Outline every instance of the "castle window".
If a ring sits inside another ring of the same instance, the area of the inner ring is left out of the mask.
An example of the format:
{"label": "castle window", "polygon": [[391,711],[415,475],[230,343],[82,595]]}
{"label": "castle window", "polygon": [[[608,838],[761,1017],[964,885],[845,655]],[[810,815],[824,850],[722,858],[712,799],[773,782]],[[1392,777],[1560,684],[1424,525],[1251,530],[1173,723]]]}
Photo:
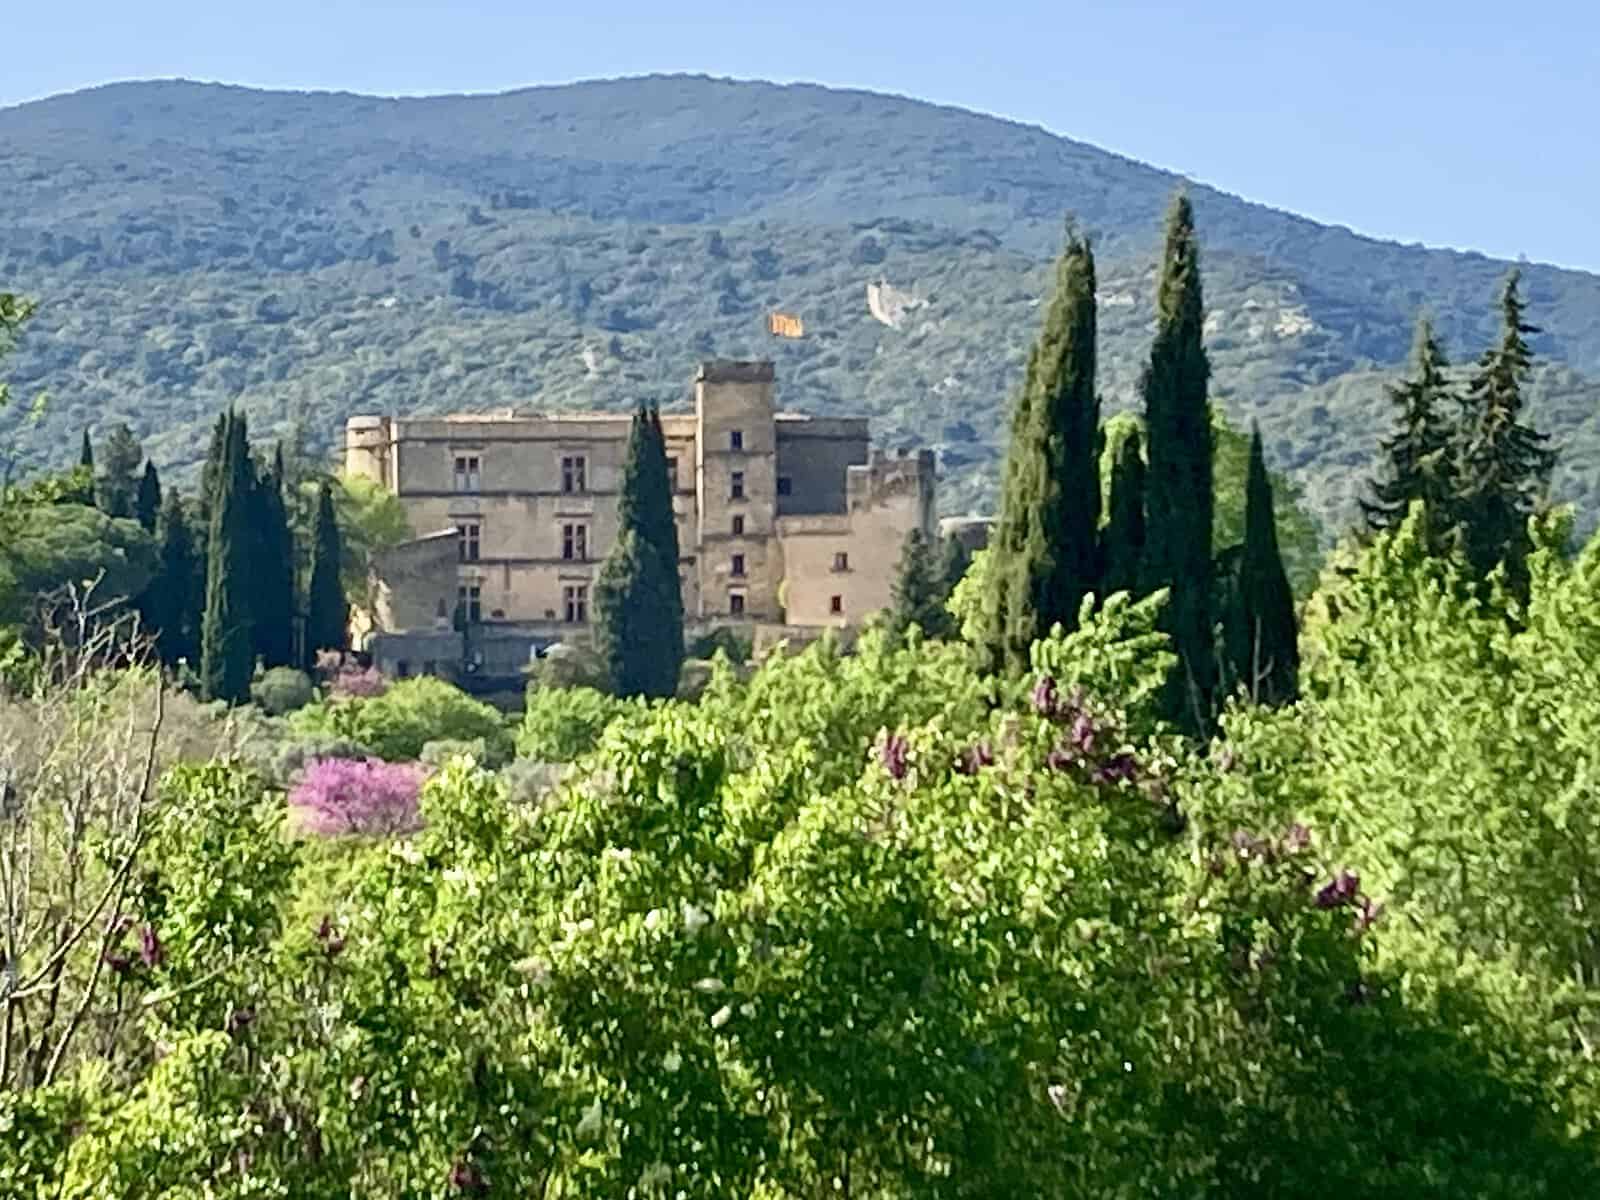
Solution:
{"label": "castle window", "polygon": [[454,490],[459,493],[474,493],[479,491],[481,483],[480,458],[476,455],[455,455],[453,471]]}
{"label": "castle window", "polygon": [[462,520],[457,522],[459,562],[475,562],[480,560],[481,538],[481,522],[474,520]]}
{"label": "castle window", "polygon": [[849,561],[847,552],[837,552],[834,554],[832,570],[835,572],[845,572],[849,570]]}
{"label": "castle window", "polygon": [[482,621],[481,586],[477,584],[460,584],[458,588],[458,610],[467,623],[474,624]]}
{"label": "castle window", "polygon": [[566,623],[582,624],[587,622],[587,585],[579,585],[564,586],[563,593]]}
{"label": "castle window", "polygon": [[843,597],[837,594],[830,597],[830,613],[833,615],[842,615],[844,611],[843,602]]}
{"label": "castle window", "polygon": [[409,677],[410,673],[410,663],[406,660],[397,660],[396,665],[396,676],[403,679]]}
{"label": "castle window", "polygon": [[562,526],[562,559],[569,561],[584,561],[588,560],[587,525],[570,523]]}
{"label": "castle window", "polygon": [[674,456],[669,456],[666,460],[667,472],[669,483],[669,489],[672,491],[678,491],[678,459]]}
{"label": "castle window", "polygon": [[730,450],[735,451],[743,451],[743,435],[741,430],[731,430],[729,435],[730,443]]}
{"label": "castle window", "polygon": [[745,498],[745,476],[743,471],[733,471],[730,477],[730,500],[741,500]]}
{"label": "castle window", "polygon": [[586,457],[582,455],[562,456],[561,464],[562,478],[562,492],[567,493],[580,493],[586,491]]}
{"label": "castle window", "polygon": [[745,532],[745,518],[743,514],[737,514],[732,517],[731,522],[731,531],[734,536],[743,536]]}
{"label": "castle window", "polygon": [[736,577],[743,577],[745,574],[745,555],[741,553],[736,553],[731,556],[730,574]]}
{"label": "castle window", "polygon": [[728,606],[730,615],[743,615],[745,611],[745,594],[742,592],[730,592],[728,598]]}
{"label": "castle window", "polygon": [[791,495],[792,489],[792,481],[790,477],[780,476],[776,478],[776,494],[779,496],[787,496]]}

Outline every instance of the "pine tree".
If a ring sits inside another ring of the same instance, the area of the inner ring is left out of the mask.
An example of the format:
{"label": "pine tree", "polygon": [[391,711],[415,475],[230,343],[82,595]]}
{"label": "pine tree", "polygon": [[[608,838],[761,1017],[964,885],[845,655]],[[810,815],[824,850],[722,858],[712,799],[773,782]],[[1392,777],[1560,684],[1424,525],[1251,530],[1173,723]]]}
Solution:
{"label": "pine tree", "polygon": [[163,508],[162,491],[158,472],[153,462],[146,461],[139,483],[134,508],[134,514],[142,527],[148,532],[154,533],[157,529],[159,516]]}
{"label": "pine tree", "polygon": [[1014,418],[987,608],[985,659],[988,668],[1016,673],[1026,668],[1032,643],[1058,623],[1069,629],[1076,624],[1082,600],[1097,587],[1100,492],[1097,457],[1099,399],[1095,387],[1096,357],[1095,266],[1089,243],[1069,229],[1066,247],[1058,264],[1055,289],[1031,356]]}
{"label": "pine tree", "polygon": [[1252,434],[1246,486],[1245,541],[1233,557],[1223,618],[1224,638],[1223,652],[1230,688],[1242,684],[1249,698],[1261,704],[1276,705],[1291,703],[1297,696],[1299,659],[1294,601],[1278,546],[1271,484],[1268,477],[1259,429]]}
{"label": "pine tree", "polygon": [[225,451],[211,506],[204,617],[201,638],[201,687],[206,699],[239,703],[247,698],[253,669],[251,614],[255,578],[250,556],[253,540],[250,526],[252,478],[245,419],[242,414],[230,414],[224,441]]}
{"label": "pine tree", "polygon": [[618,513],[618,539],[600,571],[596,587],[596,642],[614,693],[620,696],[670,697],[676,693],[683,660],[683,620],[676,526],[666,462],[665,441],[657,409],[641,407],[635,416],[630,434]]}
{"label": "pine tree", "polygon": [[109,516],[124,519],[134,517],[139,487],[139,469],[144,457],[141,445],[129,427],[122,422],[113,427],[102,448],[97,485],[97,506]]}
{"label": "pine tree", "polygon": [[1392,528],[1405,520],[1414,502],[1422,502],[1429,543],[1438,551],[1453,519],[1454,432],[1445,404],[1456,399],[1448,379],[1448,363],[1428,320],[1422,317],[1417,324],[1410,377],[1387,389],[1388,398],[1398,411],[1395,432],[1379,444],[1384,461],[1381,476],[1369,484],[1370,497],[1360,502],[1368,528],[1374,532]]}
{"label": "pine tree", "polygon": [[253,471],[252,497],[254,548],[258,587],[253,597],[252,622],[255,654],[267,668],[294,664],[295,621],[294,548],[281,481],[282,458],[280,446],[271,465]]}
{"label": "pine tree", "polygon": [[1167,220],[1163,263],[1157,298],[1157,332],[1141,383],[1147,439],[1146,521],[1142,592],[1171,589],[1163,621],[1179,659],[1168,695],[1168,712],[1196,734],[1210,728],[1215,669],[1212,621],[1211,539],[1214,514],[1212,424],[1208,396],[1209,364],[1203,346],[1204,313],[1198,249],[1191,203],[1181,194],[1175,200]]}
{"label": "pine tree", "polygon": [[319,490],[312,540],[312,561],[306,605],[305,652],[308,666],[314,663],[317,652],[324,650],[345,650],[348,634],[349,612],[341,577],[342,544],[330,482],[323,480]]}
{"label": "pine tree", "polygon": [[892,600],[887,619],[887,630],[893,637],[900,638],[915,624],[927,638],[941,638],[948,635],[949,618],[944,608],[945,592],[943,570],[945,563],[924,531],[919,528],[911,531],[906,537],[891,589]]}
{"label": "pine tree", "polygon": [[1108,520],[1102,534],[1102,594],[1106,596],[1121,592],[1135,593],[1139,585],[1139,572],[1145,544],[1145,471],[1141,434],[1134,429],[1118,445],[1109,485]]}
{"label": "pine tree", "polygon": [[1463,441],[1458,453],[1456,500],[1463,548],[1474,573],[1483,578],[1503,562],[1514,590],[1521,592],[1526,585],[1526,557],[1530,549],[1527,522],[1543,499],[1555,461],[1547,436],[1522,423],[1523,386],[1531,370],[1532,355],[1525,336],[1539,331],[1525,321],[1517,271],[1508,277],[1501,296],[1502,332],[1499,344],[1483,354],[1468,384],[1463,405]]}
{"label": "pine tree", "polygon": [[167,667],[176,668],[180,662],[195,664],[198,650],[197,637],[201,621],[202,597],[196,553],[188,513],[181,497],[173,491],[165,497],[157,522],[158,556],[157,572],[141,604],[142,619],[155,638],[159,657]]}

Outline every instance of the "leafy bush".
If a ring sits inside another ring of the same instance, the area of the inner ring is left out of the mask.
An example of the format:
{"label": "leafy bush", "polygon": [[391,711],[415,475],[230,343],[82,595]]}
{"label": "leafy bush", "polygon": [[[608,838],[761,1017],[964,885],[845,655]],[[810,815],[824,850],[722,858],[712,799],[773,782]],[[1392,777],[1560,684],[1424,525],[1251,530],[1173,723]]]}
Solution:
{"label": "leafy bush", "polygon": [[320,759],[308,765],[301,780],[289,797],[289,805],[299,829],[323,835],[387,835],[412,832],[419,828],[418,797],[424,774],[421,765],[386,763],[372,760]]}
{"label": "leafy bush", "polygon": [[585,688],[603,691],[609,687],[609,681],[600,658],[591,648],[566,644],[559,644],[549,648],[538,660],[531,672],[533,685],[539,688],[556,689],[568,689]]}
{"label": "leafy bush", "polygon": [[488,755],[487,742],[482,738],[467,740],[442,739],[428,742],[423,746],[418,760],[426,765],[437,767],[445,766],[455,757],[467,757],[478,763],[484,762]]}
{"label": "leafy bush", "polygon": [[304,707],[315,699],[315,690],[310,679],[305,673],[293,668],[279,667],[268,670],[252,686],[252,700],[270,715],[281,716]]}
{"label": "leafy bush", "polygon": [[426,676],[403,680],[372,697],[332,698],[291,715],[291,726],[298,732],[331,735],[369,747],[376,756],[390,762],[417,761],[430,741],[484,742],[484,766],[497,766],[509,759],[514,745],[503,715],[491,706],[475,700],[445,681]]}
{"label": "leafy bush", "polygon": [[580,687],[565,688],[531,687],[528,692],[522,724],[517,735],[516,750],[520,757],[542,762],[570,762],[591,750],[612,723],[627,714],[644,710],[638,702],[614,698],[592,688]]}

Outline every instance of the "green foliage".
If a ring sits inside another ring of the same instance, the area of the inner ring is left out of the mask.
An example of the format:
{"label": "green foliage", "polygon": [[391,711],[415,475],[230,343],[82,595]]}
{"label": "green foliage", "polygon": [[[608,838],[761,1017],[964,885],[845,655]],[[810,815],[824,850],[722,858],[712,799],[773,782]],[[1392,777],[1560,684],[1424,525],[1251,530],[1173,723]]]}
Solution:
{"label": "green foliage", "polygon": [[192,529],[189,506],[177,492],[168,492],[158,521],[157,566],[140,604],[142,617],[156,637],[158,654],[165,665],[175,667],[181,660],[198,666],[204,592],[204,564],[198,554]]}
{"label": "green foliage", "polygon": [[[399,499],[383,485],[364,477],[342,475],[329,482],[339,536],[338,575],[347,603],[356,611],[371,614],[371,564],[376,555],[411,538],[415,534]],[[314,572],[318,518],[321,502],[321,482],[308,480],[301,485],[301,506],[307,524],[296,531],[296,541],[309,550],[313,560],[306,566],[306,579]]]}
{"label": "green foliage", "polygon": [[377,697],[328,699],[301,709],[290,717],[290,728],[302,733],[334,735],[356,742],[388,762],[418,761],[426,744],[438,741],[468,742],[482,739],[486,748],[483,763],[495,767],[510,757],[513,740],[502,715],[491,706],[473,699],[454,686],[435,677],[421,676],[399,681]]}
{"label": "green foliage", "polygon": [[1108,473],[1101,463],[1100,470],[1108,482],[1107,519],[1101,535],[1101,557],[1102,575],[1100,594],[1107,596],[1120,592],[1134,592],[1139,583],[1145,536],[1145,517],[1144,510],[1145,472],[1141,437],[1137,428],[1120,438],[1114,452],[1108,442],[1106,454],[1115,454]]}
{"label": "green foliage", "polygon": [[252,700],[270,715],[279,716],[302,709],[316,699],[316,691],[308,675],[295,667],[270,667],[251,687]]}
{"label": "green foliage", "polygon": [[1447,377],[1448,363],[1426,317],[1418,321],[1412,357],[1412,376],[1385,390],[1397,411],[1395,433],[1380,443],[1383,474],[1370,485],[1372,496],[1361,501],[1368,528],[1377,531],[1397,527],[1408,515],[1414,502],[1421,502],[1432,531],[1429,538],[1436,549],[1443,549],[1444,536],[1455,515],[1453,510],[1455,455],[1457,447],[1448,407],[1456,401]]}
{"label": "green foliage", "polygon": [[1225,693],[1241,688],[1253,702],[1275,705],[1290,703],[1296,698],[1299,661],[1298,634],[1294,600],[1279,552],[1272,495],[1258,430],[1252,436],[1245,516],[1246,539],[1217,570],[1224,584],[1220,616],[1223,629],[1223,681]]}
{"label": "green foliage", "polygon": [[[101,449],[96,490],[96,505],[109,516],[126,519],[136,517],[140,468],[145,456],[138,438],[126,424],[119,423],[112,428]],[[94,470],[96,463],[91,452],[81,464]],[[86,432],[85,449],[89,445]]]}
{"label": "green foliage", "polygon": [[268,668],[287,667],[294,663],[298,609],[295,574],[296,552],[283,490],[283,455],[279,446],[271,463],[252,467],[250,502],[256,587],[253,597],[252,624],[255,657]]}
{"label": "green foliage", "polygon": [[254,538],[251,524],[254,477],[249,456],[245,417],[234,411],[228,415],[224,439],[224,453],[211,502],[210,526],[207,539],[205,601],[200,640],[202,693],[208,699],[239,703],[247,699],[253,664],[254,639],[252,621],[257,569],[252,559]]}
{"label": "green foliage", "polygon": [[736,666],[749,662],[753,650],[752,639],[732,627],[720,627],[696,639],[688,650],[688,658],[710,660],[720,653]]}
{"label": "green foliage", "polygon": [[93,583],[97,603],[139,597],[156,571],[156,550],[151,538],[132,520],[114,519],[96,509],[72,503],[42,504],[23,502],[0,505],[0,617],[11,623],[30,623],[41,600],[67,586],[81,588]]}
{"label": "green foliage", "polygon": [[311,536],[312,560],[307,593],[305,647],[309,662],[320,650],[344,650],[348,635],[349,610],[341,576],[343,556],[341,537],[342,529],[335,510],[332,485],[324,482],[319,486],[315,520]]}
{"label": "green foliage", "polygon": [[529,688],[522,722],[516,738],[517,756],[541,762],[571,762],[592,750],[608,727],[618,719],[643,710],[636,701],[616,698],[594,689],[585,687],[556,688],[537,685]]}
{"label": "green foliage", "polygon": [[659,409],[642,407],[635,413],[628,443],[618,507],[618,538],[597,577],[595,643],[614,695],[665,698],[676,694],[684,657],[682,600],[677,535]]}
{"label": "green foliage", "polygon": [[1212,642],[1211,571],[1214,512],[1213,419],[1207,393],[1211,367],[1203,345],[1204,309],[1193,209],[1187,194],[1177,196],[1169,213],[1157,304],[1158,315],[1155,339],[1141,384],[1147,441],[1146,524],[1141,590],[1169,590],[1166,616],[1179,660],[1174,676],[1171,712],[1194,730],[1205,729],[1210,717],[1215,668]]}
{"label": "green foliage", "polygon": [[162,506],[162,493],[158,471],[153,462],[146,461],[139,482],[134,505],[134,516],[147,533],[155,534]]}
{"label": "green foliage", "polygon": [[943,638],[949,636],[952,622],[945,606],[948,596],[943,575],[945,564],[936,553],[937,548],[921,529],[913,529],[906,537],[892,586],[892,600],[886,626],[893,637],[903,636],[906,630],[916,625],[927,638]]}

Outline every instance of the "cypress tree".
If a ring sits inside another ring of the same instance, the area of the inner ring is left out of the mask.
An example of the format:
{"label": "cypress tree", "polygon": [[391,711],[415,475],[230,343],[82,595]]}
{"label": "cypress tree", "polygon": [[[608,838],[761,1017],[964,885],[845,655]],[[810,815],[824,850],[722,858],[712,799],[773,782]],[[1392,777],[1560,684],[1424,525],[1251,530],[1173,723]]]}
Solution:
{"label": "cypress tree", "polygon": [[1145,544],[1145,471],[1141,434],[1134,429],[1119,443],[1111,472],[1108,501],[1108,521],[1102,533],[1102,594],[1108,596],[1120,592],[1135,592],[1139,584],[1139,572]]}
{"label": "cypress tree", "polygon": [[923,530],[919,528],[911,531],[906,537],[891,589],[892,598],[887,627],[892,636],[900,638],[915,624],[926,637],[937,638],[947,636],[948,616],[944,609],[944,562]]}
{"label": "cypress tree", "polygon": [[230,414],[225,441],[225,452],[211,507],[204,614],[201,637],[201,682],[204,698],[237,703],[246,700],[253,670],[251,612],[255,580],[250,557],[253,539],[250,526],[252,479],[245,418],[240,414]]}
{"label": "cypress tree", "polygon": [[119,422],[111,430],[102,448],[97,486],[98,507],[109,516],[116,518],[131,518],[135,516],[140,483],[139,470],[144,457],[141,445],[129,427]]}
{"label": "cypress tree", "polygon": [[344,651],[348,635],[349,611],[340,574],[342,548],[331,484],[324,479],[319,489],[312,539],[312,564],[308,587],[306,611],[305,651],[308,666],[313,665],[318,652],[324,650]]}
{"label": "cypress tree", "polygon": [[666,462],[664,437],[657,409],[640,407],[632,423],[618,511],[618,540],[602,566],[596,585],[596,642],[614,693],[620,696],[670,697],[676,693],[683,660],[682,600],[678,568],[678,543]]}
{"label": "cypress tree", "polygon": [[285,666],[294,663],[294,546],[281,484],[281,447],[272,464],[254,472],[252,496],[254,548],[258,585],[253,597],[252,617],[255,655],[268,667]]}
{"label": "cypress tree", "polygon": [[1531,370],[1532,354],[1525,337],[1539,330],[1526,322],[1519,292],[1519,274],[1515,271],[1508,277],[1501,296],[1502,332],[1500,342],[1483,354],[1468,384],[1463,405],[1463,442],[1458,453],[1457,510],[1464,552],[1474,572],[1481,578],[1503,562],[1514,589],[1520,594],[1526,585],[1526,558],[1530,548],[1526,522],[1542,501],[1555,461],[1547,436],[1522,423],[1523,386]]}
{"label": "cypress tree", "polygon": [[1448,379],[1448,362],[1426,317],[1417,322],[1410,377],[1387,389],[1388,398],[1397,410],[1395,431],[1380,443],[1382,466],[1380,476],[1369,483],[1369,497],[1360,500],[1367,527],[1374,533],[1395,527],[1405,520],[1414,502],[1423,503],[1430,544],[1438,550],[1453,517],[1454,432],[1443,404],[1455,398]]}
{"label": "cypress tree", "polygon": [[986,665],[1014,673],[1026,669],[1032,644],[1058,623],[1069,629],[1076,623],[1082,600],[1097,587],[1100,490],[1096,455],[1099,432],[1099,399],[1095,389],[1096,356],[1095,267],[1088,241],[1069,229],[1066,247],[1058,263],[1055,288],[1030,359],[1014,420],[991,583],[986,642]]}
{"label": "cypress tree", "polygon": [[[943,539],[939,565],[941,605],[948,602],[956,587],[965,576],[972,562],[972,553],[960,537],[951,534]],[[951,633],[955,632],[953,619],[946,610],[945,617]]]}
{"label": "cypress tree", "polygon": [[201,590],[198,586],[198,562],[189,518],[182,498],[176,492],[166,495],[157,521],[158,569],[141,605],[142,618],[155,637],[158,655],[167,667],[174,668],[181,662],[195,663],[197,652],[197,636],[201,620]]}
{"label": "cypress tree", "polygon": [[1250,448],[1245,501],[1245,541],[1233,558],[1227,590],[1227,606],[1223,615],[1225,664],[1231,687],[1243,683],[1251,700],[1268,705],[1290,704],[1297,696],[1299,660],[1294,602],[1277,541],[1271,485],[1267,473],[1259,430],[1254,428]]}
{"label": "cypress tree", "polygon": [[89,432],[86,427],[82,434],[80,453],[79,466],[87,469],[92,473],[95,468],[95,460]]}
{"label": "cypress tree", "polygon": [[1174,201],[1167,220],[1163,263],[1157,298],[1157,332],[1141,381],[1147,442],[1145,546],[1142,591],[1171,590],[1163,621],[1179,660],[1168,693],[1169,714],[1197,734],[1210,728],[1215,670],[1215,653],[1212,614],[1211,542],[1214,514],[1212,425],[1208,395],[1209,365],[1203,346],[1204,316],[1198,245],[1190,200],[1181,193]]}
{"label": "cypress tree", "polygon": [[151,533],[156,532],[163,505],[162,491],[158,472],[153,462],[146,461],[139,483],[135,506],[135,515],[142,528]]}

